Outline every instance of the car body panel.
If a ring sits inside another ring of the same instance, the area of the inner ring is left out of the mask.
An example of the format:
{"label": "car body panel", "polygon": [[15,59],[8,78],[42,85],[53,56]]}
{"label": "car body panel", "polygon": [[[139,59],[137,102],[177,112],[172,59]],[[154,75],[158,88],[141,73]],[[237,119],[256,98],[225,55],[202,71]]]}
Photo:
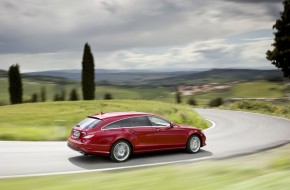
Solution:
{"label": "car body panel", "polygon": [[151,150],[149,149],[154,149],[155,144],[154,141],[154,136],[155,136],[153,128],[148,126],[141,126],[139,127],[137,126],[133,128],[124,128],[124,131],[129,138],[132,145],[133,151],[139,152],[144,151]]}
{"label": "car body panel", "polygon": [[[123,140],[127,141],[131,146],[133,154],[136,153],[176,149],[186,149],[188,139],[192,135],[198,135],[201,140],[201,147],[205,146],[206,137],[200,129],[196,128],[173,124],[159,116],[153,114],[136,112],[115,112],[113,113],[104,113],[91,115],[89,118],[95,118],[101,120],[97,125],[88,129],[86,128],[81,129],[78,125],[74,126],[68,139],[68,146],[74,150],[81,152],[83,154],[96,154],[109,156],[111,149],[116,141]],[[136,118],[143,119],[144,116],[148,121],[148,125],[143,123],[142,126],[135,125],[131,126],[113,126],[119,121],[121,122],[127,119]],[[166,123],[162,126],[160,126],[155,124],[148,118],[153,117],[162,120]],[[116,128],[108,128],[112,126]]]}
{"label": "car body panel", "polygon": [[167,127],[153,126],[153,127],[155,130],[155,144],[157,149],[161,149],[165,148],[166,149],[170,148],[185,147],[187,141],[188,133],[184,130],[179,127]]}

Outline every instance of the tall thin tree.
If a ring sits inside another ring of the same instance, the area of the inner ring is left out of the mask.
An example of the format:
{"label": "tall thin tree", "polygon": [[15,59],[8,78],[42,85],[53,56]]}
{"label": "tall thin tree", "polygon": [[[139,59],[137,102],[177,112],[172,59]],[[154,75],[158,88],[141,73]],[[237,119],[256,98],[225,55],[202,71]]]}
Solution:
{"label": "tall thin tree", "polygon": [[38,102],[38,94],[37,93],[33,93],[31,97],[31,102]]}
{"label": "tall thin tree", "polygon": [[95,99],[95,80],[94,61],[93,55],[91,52],[90,46],[87,42],[84,47],[83,57],[82,64],[82,85],[83,99],[86,100],[91,100]]}
{"label": "tall thin tree", "polygon": [[10,100],[11,104],[18,104],[22,103],[22,97],[23,93],[22,82],[20,71],[20,66],[17,64],[10,66],[8,73],[9,83],[9,88]]}
{"label": "tall thin tree", "polygon": [[280,13],[281,17],[281,18],[276,20],[276,22],[273,26],[273,29],[275,29],[274,36],[275,34],[274,43],[271,45],[275,47],[274,48],[271,52],[269,49],[266,53],[266,58],[274,65],[282,70],[284,77],[290,79],[290,0],[284,0],[283,3],[284,7],[284,11]]}
{"label": "tall thin tree", "polygon": [[78,91],[74,88],[73,90],[72,88],[70,95],[70,99],[68,100],[72,101],[76,101],[79,100],[77,92]]}
{"label": "tall thin tree", "polygon": [[45,102],[46,100],[46,89],[43,85],[43,87],[41,87],[40,92],[40,98],[42,102]]}
{"label": "tall thin tree", "polygon": [[175,91],[176,95],[175,93],[176,103],[178,104],[182,103],[181,91],[180,93],[178,86],[176,89],[176,93]]}

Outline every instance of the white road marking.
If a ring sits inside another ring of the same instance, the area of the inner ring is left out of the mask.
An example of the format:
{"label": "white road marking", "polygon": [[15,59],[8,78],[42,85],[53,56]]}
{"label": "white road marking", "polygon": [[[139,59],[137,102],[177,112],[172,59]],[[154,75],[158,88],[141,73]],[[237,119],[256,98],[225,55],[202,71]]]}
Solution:
{"label": "white road marking", "polygon": [[207,119],[205,119],[211,123],[211,127],[208,128],[202,131],[206,131],[210,130],[216,126],[216,123],[211,120]]}

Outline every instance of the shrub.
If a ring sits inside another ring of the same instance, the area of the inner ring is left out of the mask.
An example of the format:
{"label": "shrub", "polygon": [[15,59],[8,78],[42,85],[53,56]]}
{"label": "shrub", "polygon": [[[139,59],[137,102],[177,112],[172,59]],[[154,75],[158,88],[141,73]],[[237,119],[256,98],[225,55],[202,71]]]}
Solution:
{"label": "shrub", "polygon": [[196,106],[197,105],[196,100],[192,97],[188,100],[188,104],[192,106]]}
{"label": "shrub", "polygon": [[113,99],[112,95],[110,93],[106,93],[104,96],[104,100],[109,100]]}
{"label": "shrub", "polygon": [[223,103],[223,99],[219,97],[214,99],[213,99],[209,102],[208,106],[211,107],[218,107],[222,105]]}
{"label": "shrub", "polygon": [[290,110],[290,108],[289,108],[285,106],[281,106],[275,105],[272,103],[257,101],[240,101],[231,104],[226,108],[237,110],[244,110],[253,111],[257,112],[264,113],[281,116],[285,116],[289,118]]}

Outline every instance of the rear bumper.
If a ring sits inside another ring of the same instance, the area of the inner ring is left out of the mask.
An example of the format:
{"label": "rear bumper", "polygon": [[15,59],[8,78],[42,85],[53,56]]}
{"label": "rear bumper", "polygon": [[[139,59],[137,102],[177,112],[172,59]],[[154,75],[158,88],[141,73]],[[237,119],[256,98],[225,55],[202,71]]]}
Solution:
{"label": "rear bumper", "polygon": [[82,154],[93,154],[91,155],[95,154],[98,155],[109,156],[109,151],[104,151],[97,148],[99,147],[94,146],[93,148],[92,145],[91,145],[84,143],[81,142],[73,139],[71,138],[69,138],[67,142],[67,146],[73,150],[80,152]]}

